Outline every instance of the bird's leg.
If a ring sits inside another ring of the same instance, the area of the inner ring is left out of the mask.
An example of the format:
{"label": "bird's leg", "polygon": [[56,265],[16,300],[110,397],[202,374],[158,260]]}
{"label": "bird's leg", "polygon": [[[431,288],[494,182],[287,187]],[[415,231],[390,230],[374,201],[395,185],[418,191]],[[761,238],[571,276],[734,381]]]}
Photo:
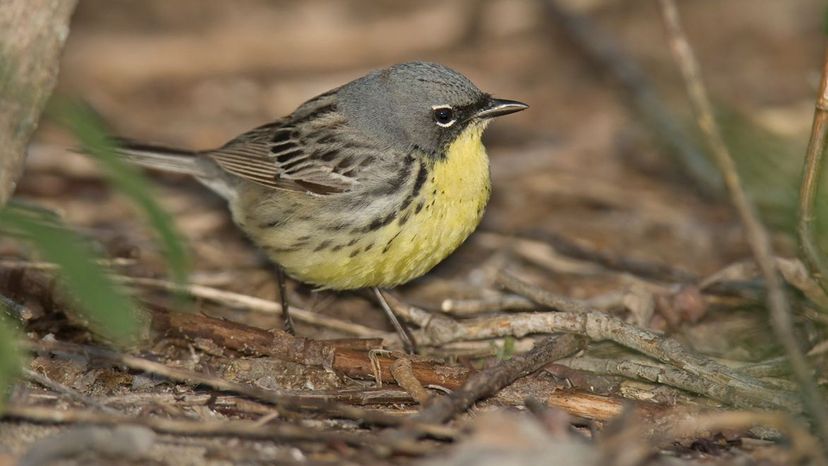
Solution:
{"label": "bird's leg", "polygon": [[388,303],[385,297],[380,289],[374,286],[373,290],[379,302],[399,336],[402,342],[404,349],[410,354],[415,354],[417,350],[416,344],[409,330],[405,324],[401,322],[393,310]]}
{"label": "bird's leg", "polygon": [[283,324],[285,331],[294,336],[295,332],[292,318],[290,314],[286,286],[285,275],[281,266],[277,264],[275,266],[275,271],[278,284],[280,298],[280,302],[282,309],[284,321]]}

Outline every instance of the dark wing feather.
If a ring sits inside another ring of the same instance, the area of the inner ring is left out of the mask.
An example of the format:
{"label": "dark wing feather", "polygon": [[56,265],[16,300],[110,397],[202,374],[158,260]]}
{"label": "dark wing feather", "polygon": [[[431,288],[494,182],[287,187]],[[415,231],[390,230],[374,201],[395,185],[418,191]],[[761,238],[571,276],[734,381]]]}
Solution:
{"label": "dark wing feather", "polygon": [[289,117],[260,127],[243,134],[220,148],[207,154],[229,173],[270,188],[309,192],[322,195],[346,192],[359,183],[359,170],[369,164],[363,163],[372,151],[366,147],[364,141],[358,144],[350,138],[342,115],[336,111],[335,95],[331,92],[318,97],[304,104]]}

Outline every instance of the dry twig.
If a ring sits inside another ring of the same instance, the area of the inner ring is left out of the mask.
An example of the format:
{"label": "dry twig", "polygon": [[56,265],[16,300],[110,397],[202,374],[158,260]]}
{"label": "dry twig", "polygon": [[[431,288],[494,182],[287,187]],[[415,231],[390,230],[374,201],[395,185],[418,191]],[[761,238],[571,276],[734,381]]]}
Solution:
{"label": "dry twig", "polygon": [[812,377],[811,369],[801,350],[793,327],[790,305],[774,262],[774,257],[768,234],[759,219],[754,206],[745,193],[736,167],[715,121],[713,110],[701,78],[698,64],[684,32],[674,0],[659,0],[672,51],[684,78],[690,100],[702,131],[723,177],[732,202],[744,226],[748,242],[766,283],[772,325],[777,337],[784,347],[800,386],[807,411],[814,420],[825,447],[828,448],[828,413],[819,390]]}
{"label": "dry twig", "polygon": [[[115,276],[120,282],[130,285],[161,289],[174,292],[184,292],[194,297],[208,300],[232,307],[245,309],[270,314],[281,315],[282,311],[280,304],[273,301],[202,285],[196,285],[192,284],[181,286],[171,281],[152,278],[121,276]],[[375,337],[384,335],[382,331],[339,319],[329,317],[299,308],[291,306],[291,314],[296,320],[348,334],[363,337]]]}
{"label": "dry twig", "polygon": [[547,405],[556,407],[562,409],[568,413],[574,415],[589,419],[601,421],[608,421],[617,417],[623,412],[624,406],[630,404],[629,400],[615,397],[610,397],[588,393],[581,391],[568,391],[563,393],[555,393],[549,396],[545,401]]}
{"label": "dry twig", "polygon": [[25,376],[31,381],[36,383],[57,393],[65,395],[73,399],[104,412],[111,414],[118,414],[117,410],[104,405],[93,399],[67,386],[54,381],[46,376],[24,367],[22,371]]}
{"label": "dry twig", "polygon": [[828,142],[828,52],[826,52],[814,115],[810,138],[804,163],[800,192],[798,219],[798,232],[800,244],[804,258],[811,272],[823,288],[828,292],[828,260],[819,246],[816,238],[815,211],[816,198],[823,170],[823,158]]}
{"label": "dry twig", "polygon": [[[164,335],[182,337],[192,340],[202,338],[210,340],[225,348],[246,354],[263,355],[307,365],[327,368],[348,376],[358,378],[374,378],[375,374],[379,375],[382,382],[395,382],[390,369],[396,358],[381,354],[370,359],[366,348],[352,349],[353,344],[340,345],[337,340],[329,341],[298,338],[276,329],[268,331],[236,323],[199,315],[156,311],[151,312],[153,330]],[[412,366],[418,380],[425,384],[432,384],[453,388],[459,387],[466,379],[469,373],[468,369],[422,361],[415,361]],[[379,365],[379,371],[374,370],[374,364]]]}
{"label": "dry twig", "polygon": [[720,399],[721,395],[710,388],[717,386],[712,385],[706,380],[695,376],[686,371],[664,364],[640,358],[608,359],[601,359],[583,356],[559,361],[558,363],[567,367],[592,373],[622,376],[627,378],[644,380],[658,384],[681,389],[690,392],[704,395],[713,399]]}
{"label": "dry twig", "polygon": [[651,331],[634,326],[614,317],[587,309],[580,305],[572,305],[571,300],[549,292],[524,282],[506,273],[501,273],[499,280],[514,291],[519,292],[541,304],[553,307],[562,304],[571,312],[525,314],[512,316],[507,320],[478,319],[464,324],[481,336],[492,337],[492,333],[509,333],[521,335],[531,333],[565,332],[588,336],[592,341],[610,340],[673,366],[703,380],[706,388],[702,394],[736,406],[783,407],[787,409],[801,409],[799,403],[787,394],[771,388],[756,379],[729,368],[709,358],[688,349],[675,340],[663,337]]}
{"label": "dry twig", "polygon": [[481,299],[446,299],[441,304],[441,310],[449,314],[460,317],[492,312],[507,311],[527,311],[537,309],[537,304],[521,296],[498,293],[497,295],[485,297]]}
{"label": "dry twig", "polygon": [[133,369],[161,376],[167,379],[183,383],[204,385],[220,391],[230,392],[273,404],[287,410],[305,409],[374,424],[395,426],[403,424],[424,434],[442,437],[454,437],[454,432],[441,426],[405,421],[399,417],[340,403],[332,402],[328,399],[320,399],[314,396],[281,390],[266,390],[250,385],[231,382],[221,378],[182,369],[170,367],[163,364],[101,348],[58,342],[29,342],[28,346],[34,351],[63,352],[91,356]]}
{"label": "dry twig", "polygon": [[[565,335],[557,337],[550,337],[535,346],[530,352],[516,356],[471,376],[461,389],[435,399],[424,409],[410,418],[412,422],[431,424],[446,422],[467,409],[478,400],[491,395],[512,383],[519,378],[530,374],[550,363],[579,351],[585,343],[583,339],[572,335]],[[400,430],[391,431],[384,436],[390,445],[395,445],[400,442],[407,443],[422,435],[404,427]]]}
{"label": "dry twig", "polygon": [[518,379],[534,372],[546,365],[580,351],[585,345],[585,339],[571,335],[565,335],[556,337],[550,337],[539,343],[530,352],[518,355],[508,360],[503,361],[491,368],[482,371],[470,377],[463,387],[448,395],[440,397],[425,409],[412,418],[418,422],[435,423],[444,423],[466,409],[478,400],[494,393]]}
{"label": "dry twig", "polygon": [[390,370],[398,385],[403,388],[421,405],[426,403],[431,397],[429,393],[417,379],[412,368],[412,361],[406,357],[402,357],[393,363]]}
{"label": "dry twig", "polygon": [[579,314],[587,313],[593,310],[582,301],[555,294],[541,289],[524,282],[508,272],[502,271],[497,276],[498,283],[509,290],[518,294],[524,296],[537,303],[561,312],[569,312]]}
{"label": "dry twig", "polygon": [[[367,350],[377,344],[379,340],[315,340],[298,338],[276,329],[269,331],[229,321],[191,313],[179,313],[148,309],[147,320],[156,334],[193,340],[206,339],[224,348],[244,354],[272,357],[301,364],[326,368],[354,378],[372,378],[374,374]],[[412,366],[418,380],[427,385],[436,385],[453,389],[462,385],[470,372],[466,368],[433,363],[429,361],[415,360]],[[26,293],[43,299],[47,298],[59,307],[65,305],[60,296],[55,295],[50,276],[34,271],[30,271],[18,278],[18,284]],[[395,382],[390,370],[395,358],[386,356],[378,356],[376,360],[380,368],[379,374],[383,382]],[[278,306],[278,304],[238,294],[251,300]],[[4,276],[0,272],[0,283]]]}
{"label": "dry twig", "polygon": [[[145,426],[157,432],[184,435],[213,436],[231,436],[247,438],[288,441],[323,442],[343,442],[355,446],[377,448],[372,436],[351,432],[319,430],[288,423],[262,425],[254,421],[241,421],[225,420],[215,421],[202,419],[197,421],[189,420],[169,419],[157,417],[136,417],[83,410],[58,410],[44,407],[11,405],[5,408],[2,416],[6,418],[21,419],[31,422],[57,424],[72,424],[77,423],[115,426],[128,424]],[[432,449],[425,450],[413,442],[401,442],[389,447],[396,452],[410,454],[424,454]],[[380,453],[387,454],[386,446],[380,446]]]}

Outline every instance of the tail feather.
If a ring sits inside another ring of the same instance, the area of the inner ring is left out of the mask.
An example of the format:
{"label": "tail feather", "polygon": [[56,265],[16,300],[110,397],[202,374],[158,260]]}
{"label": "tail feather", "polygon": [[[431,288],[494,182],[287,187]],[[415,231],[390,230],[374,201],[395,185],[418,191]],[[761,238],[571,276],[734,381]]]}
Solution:
{"label": "tail feather", "polygon": [[122,155],[134,164],[148,168],[169,172],[185,174],[201,178],[209,175],[198,158],[199,152],[146,144],[125,140],[118,140],[116,144],[118,153]]}
{"label": "tail feather", "polygon": [[116,141],[117,151],[130,162],[147,168],[193,176],[200,182],[230,202],[234,202],[237,196],[235,184],[232,179],[207,157],[203,157],[204,152],[185,150],[141,143],[122,139]]}

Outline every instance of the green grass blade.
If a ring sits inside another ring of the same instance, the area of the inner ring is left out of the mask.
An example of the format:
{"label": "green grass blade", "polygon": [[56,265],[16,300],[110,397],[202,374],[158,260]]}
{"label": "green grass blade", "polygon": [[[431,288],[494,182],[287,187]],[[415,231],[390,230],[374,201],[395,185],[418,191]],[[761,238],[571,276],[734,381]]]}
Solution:
{"label": "green grass blade", "polygon": [[58,265],[65,291],[72,297],[92,327],[93,331],[119,342],[126,343],[136,336],[138,325],[138,316],[133,302],[94,261],[95,255],[90,246],[73,233],[50,222],[46,223],[32,215],[22,212],[18,209],[2,209],[0,213],[0,224],[5,229],[10,229],[29,240],[38,249],[45,259]]}
{"label": "green grass blade", "polygon": [[[19,349],[16,343],[19,337],[18,333],[11,324],[4,316],[4,312],[0,312],[0,408],[1,410],[7,396],[8,390],[14,382],[21,369],[22,358]],[[5,305],[0,299],[0,308],[5,307]]]}
{"label": "green grass blade", "polygon": [[145,214],[147,219],[159,238],[174,279],[180,283],[184,283],[190,268],[190,258],[172,219],[155,200],[152,194],[150,185],[136,168],[126,162],[117,153],[100,119],[89,109],[77,103],[58,103],[51,113],[58,121],[73,132],[86,152],[96,160],[113,186],[133,201]]}

